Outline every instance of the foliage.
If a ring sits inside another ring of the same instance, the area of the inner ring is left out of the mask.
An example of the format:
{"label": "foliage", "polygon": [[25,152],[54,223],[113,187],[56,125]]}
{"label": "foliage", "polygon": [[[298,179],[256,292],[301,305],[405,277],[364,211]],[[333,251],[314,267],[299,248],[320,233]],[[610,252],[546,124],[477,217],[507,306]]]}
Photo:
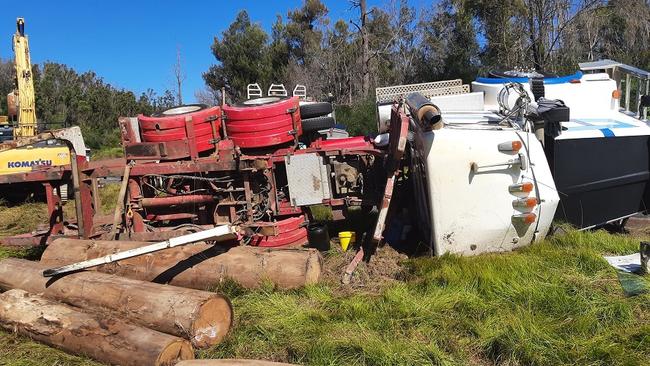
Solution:
{"label": "foliage", "polygon": [[[158,97],[151,89],[138,97],[131,91],[115,88],[91,71],[80,74],[68,66],[56,63],[48,62],[33,67],[36,97],[37,114],[41,128],[52,129],[75,125],[80,126],[87,146],[93,149],[118,146],[120,140],[117,122],[119,116],[134,116],[140,113],[150,114],[155,111],[173,106],[177,103],[174,94],[168,90]],[[1,99],[0,115],[6,111],[6,94],[15,88],[12,61],[0,61],[0,95],[5,99]]]}
{"label": "foliage", "polygon": [[124,149],[120,146],[104,146],[96,151],[91,151],[91,160],[98,160],[115,158],[124,157]]}
{"label": "foliage", "polygon": [[112,214],[116,205],[118,201],[119,192],[120,188],[120,184],[116,183],[104,185],[100,190],[100,201],[101,209],[102,213],[107,214]]}
{"label": "foliage", "polygon": [[[466,83],[471,82],[475,77],[477,72],[479,48],[474,27],[472,14],[462,7],[457,6],[453,1],[443,1],[422,19],[420,26],[423,32],[422,45],[422,51],[416,61],[416,68],[419,80],[436,80],[461,78]],[[437,19],[430,23],[429,19]]]}
{"label": "foliage", "polygon": [[367,99],[351,105],[337,105],[335,108],[336,121],[339,123],[344,125],[350,136],[366,135],[376,133],[376,120],[375,116],[376,112],[376,105],[373,99]]}
{"label": "foliage", "polygon": [[306,64],[312,62],[314,57],[313,52],[319,50],[321,43],[322,33],[317,24],[327,15],[328,10],[324,4],[319,0],[305,0],[302,8],[290,11],[288,14],[289,22],[286,27],[286,41],[289,47],[288,49],[290,57],[300,64]]}
{"label": "foliage", "polygon": [[[575,71],[577,62],[605,58],[611,58],[644,68],[650,68],[650,4],[642,0],[589,0],[578,2],[567,0],[443,0],[421,8],[410,7],[407,0],[390,0],[368,9],[355,20],[329,19],[327,7],[320,0],[305,0],[302,6],[287,13],[285,24],[280,16],[273,27],[271,42],[260,28],[254,25],[258,65],[255,70],[246,73],[247,67],[226,69],[225,64],[212,66],[211,70],[220,70],[220,79],[230,81],[231,93],[241,99],[246,83],[259,82],[267,87],[269,83],[284,83],[290,87],[298,83],[305,84],[311,96],[321,100],[331,92],[339,105],[363,105],[358,100],[365,99],[375,87],[462,77],[465,82],[472,81],[480,70],[522,68],[554,73]],[[233,33],[230,28],[212,45],[220,50],[217,61],[222,63],[230,57],[250,62],[239,53],[239,43],[228,42]],[[365,0],[350,1],[350,9],[367,7]],[[209,71],[206,75],[208,87],[215,88],[221,84],[211,80]],[[369,91],[365,85],[366,66],[370,75]],[[277,71],[272,75],[262,72],[268,68]],[[231,28],[240,22],[239,16]]]}
{"label": "foliage", "polygon": [[268,36],[259,24],[252,23],[247,12],[243,9],[237,16],[235,20],[223,34],[222,40],[216,39],[212,47],[212,51],[219,64],[212,66],[203,76],[209,86],[216,90],[222,87],[228,87],[231,94],[238,98],[242,97],[248,83],[259,82],[265,84],[270,80],[271,70],[267,44]]}
{"label": "foliage", "polygon": [[8,114],[7,107],[7,94],[13,89],[14,81],[14,70],[13,65],[9,62],[4,62],[0,57],[0,116],[5,116]]}

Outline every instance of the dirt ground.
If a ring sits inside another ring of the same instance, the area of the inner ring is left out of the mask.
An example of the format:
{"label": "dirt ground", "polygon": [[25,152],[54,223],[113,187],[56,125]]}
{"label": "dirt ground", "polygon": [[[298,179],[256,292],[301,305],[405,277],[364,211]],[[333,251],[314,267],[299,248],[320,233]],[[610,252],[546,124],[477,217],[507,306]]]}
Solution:
{"label": "dirt ground", "polygon": [[626,234],[636,237],[646,237],[650,235],[650,215],[638,215],[628,219],[627,223],[625,227]]}
{"label": "dirt ground", "polygon": [[361,292],[372,293],[376,293],[387,283],[398,281],[403,278],[404,270],[403,263],[408,257],[407,255],[399,252],[388,245],[378,248],[376,252],[367,260],[362,261],[356,269],[352,277],[350,284],[345,286],[341,284],[342,274],[345,272],[346,268],[356,254],[356,250],[351,248],[347,252],[343,252],[339,244],[338,239],[331,240],[331,250],[324,254],[323,281],[334,288],[343,293],[357,293]]}
{"label": "dirt ground", "polygon": [[[376,253],[360,263],[354,273],[350,285],[342,285],[341,280],[346,268],[356,254],[356,248],[350,248],[344,253],[341,248],[337,238],[333,238],[330,243],[331,247],[330,251],[324,253],[323,282],[336,289],[338,293],[347,294],[363,292],[364,293],[377,294],[384,285],[404,279],[405,273],[404,262],[410,257],[389,245],[385,245],[377,249]],[[637,238],[647,238],[650,234],[650,215],[640,215],[628,218],[623,234]]]}

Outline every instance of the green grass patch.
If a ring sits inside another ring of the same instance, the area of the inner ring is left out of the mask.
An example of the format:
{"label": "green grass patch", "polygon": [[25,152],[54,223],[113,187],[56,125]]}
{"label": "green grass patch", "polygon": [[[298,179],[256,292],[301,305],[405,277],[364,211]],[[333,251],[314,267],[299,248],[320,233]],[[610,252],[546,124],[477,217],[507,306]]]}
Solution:
{"label": "green grass patch", "polygon": [[120,183],[111,183],[107,184],[100,188],[100,197],[101,211],[105,214],[109,214],[114,212],[114,208],[116,204],[120,189]]}
{"label": "green grass patch", "polygon": [[[603,231],[589,232],[569,231],[516,252],[466,257],[447,255],[436,258],[416,258],[403,261],[402,281],[387,281],[370,289],[349,290],[332,281],[298,290],[280,291],[269,285],[254,291],[243,289],[231,283],[224,284],[217,289],[232,298],[236,318],[232,332],[222,344],[196,353],[201,358],[255,358],[311,365],[599,365],[647,365],[650,361],[650,294],[625,298],[615,272],[601,256],[607,254],[628,254],[638,250],[638,239],[630,236],[609,234]],[[17,365],[53,364],[62,365],[82,365],[91,363],[7,333],[0,333],[0,364]],[[14,255],[31,256],[27,253],[0,252],[0,256]]]}
{"label": "green grass patch", "polygon": [[24,337],[0,331],[0,365],[15,366],[38,366],[53,365],[86,366],[98,366],[102,364],[83,357],[71,355],[61,351],[36,342]]}
{"label": "green grass patch", "polygon": [[91,151],[91,159],[94,160],[108,159],[115,158],[124,157],[124,149],[120,146],[107,146],[95,151]]}
{"label": "green grass patch", "polygon": [[17,206],[0,205],[0,237],[13,235],[23,233],[30,232],[35,229],[37,225],[47,223],[47,206],[43,203],[27,202],[27,203]]}
{"label": "green grass patch", "polygon": [[592,365],[647,364],[650,360],[650,295],[624,298],[614,270],[602,259],[602,254],[627,254],[638,249],[638,241],[633,238],[601,232],[570,232],[565,236],[555,237],[517,252],[469,257],[447,256],[408,260],[406,264],[407,279],[403,282],[389,283],[374,294],[341,294],[334,286],[320,285],[297,291],[280,292],[271,290],[231,292],[237,319],[233,331],[224,344],[199,354],[203,357],[251,357],[318,365],[504,364],[513,365],[588,364]]}

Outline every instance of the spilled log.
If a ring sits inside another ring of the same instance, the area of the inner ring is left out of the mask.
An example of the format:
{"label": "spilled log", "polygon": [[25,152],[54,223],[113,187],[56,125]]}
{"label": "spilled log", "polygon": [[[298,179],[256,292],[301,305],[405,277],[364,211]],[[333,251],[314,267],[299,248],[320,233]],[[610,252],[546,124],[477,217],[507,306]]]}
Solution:
{"label": "spilled log", "polygon": [[194,359],[192,345],[187,341],[174,336],[155,331],[141,326],[128,323],[114,317],[91,315],[73,307],[55,302],[19,289],[15,289],[0,294],[0,326],[6,330],[13,331],[42,343],[59,348],[70,353],[86,356],[105,363],[129,366],[146,366],[151,365],[159,366],[175,365],[179,360]]}
{"label": "spilled log", "polygon": [[119,317],[155,330],[189,339],[196,348],[209,347],[218,343],[224,338],[230,329],[233,317],[229,300],[215,293],[141,281],[103,273],[88,271],[71,273],[61,277],[45,278],[41,272],[49,267],[42,263],[12,258],[0,260],[0,290],[20,289],[81,308],[100,309],[108,309]]}
{"label": "spilled log", "polygon": [[[259,287],[265,281],[269,281],[277,287],[285,289],[296,288],[318,282],[321,274],[322,258],[315,249],[272,249],[242,246],[231,248],[203,243],[197,243],[145,255],[96,267],[98,271],[146,281],[171,284],[177,286],[205,290],[229,279],[247,288]],[[53,241],[44,252],[40,262],[52,267],[65,265],[147,245],[147,242],[82,240],[64,238]]]}

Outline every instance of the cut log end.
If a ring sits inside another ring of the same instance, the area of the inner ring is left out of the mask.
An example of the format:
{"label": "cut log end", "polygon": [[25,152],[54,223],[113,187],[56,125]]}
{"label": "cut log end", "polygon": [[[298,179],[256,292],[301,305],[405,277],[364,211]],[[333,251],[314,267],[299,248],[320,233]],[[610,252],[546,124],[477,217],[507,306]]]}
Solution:
{"label": "cut log end", "polygon": [[189,342],[176,337],[133,324],[102,314],[87,313],[77,308],[55,302],[19,289],[14,289],[0,294],[0,326],[6,330],[15,332],[51,346],[57,347],[69,353],[81,355],[109,364],[117,364],[127,366],[174,365],[181,360],[194,358],[193,348]]}
{"label": "cut log end", "polygon": [[186,360],[194,358],[194,352],[192,347],[189,342],[185,341],[179,339],[171,342],[161,351],[156,361],[155,366],[170,366],[175,365],[182,360]]}
{"label": "cut log end", "polygon": [[305,284],[314,284],[319,282],[321,277],[322,263],[322,256],[317,252],[311,252],[307,262],[305,274]]}
{"label": "cut log end", "polygon": [[201,305],[197,311],[196,316],[191,326],[191,340],[193,345],[198,348],[206,348],[212,346],[221,342],[228,333],[233,321],[233,316],[232,305],[228,299],[224,297],[215,297],[208,300]]}

